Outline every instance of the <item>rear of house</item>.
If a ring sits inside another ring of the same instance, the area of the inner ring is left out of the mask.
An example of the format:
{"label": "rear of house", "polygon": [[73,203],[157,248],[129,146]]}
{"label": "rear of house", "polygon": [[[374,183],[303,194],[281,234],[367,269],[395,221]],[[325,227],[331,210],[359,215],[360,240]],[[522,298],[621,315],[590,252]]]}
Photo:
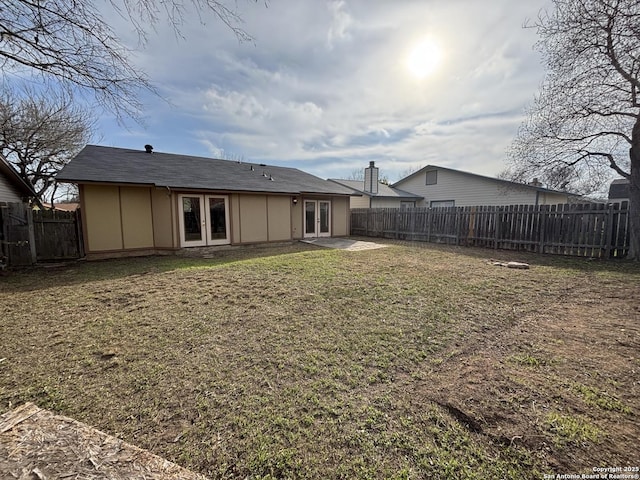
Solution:
{"label": "rear of house", "polygon": [[152,152],[89,145],[58,174],[58,181],[77,183],[79,187],[86,253],[88,257],[136,255],[208,245],[234,245],[289,241],[318,236],[345,236],[349,234],[349,190],[345,188],[296,169],[258,164]]}

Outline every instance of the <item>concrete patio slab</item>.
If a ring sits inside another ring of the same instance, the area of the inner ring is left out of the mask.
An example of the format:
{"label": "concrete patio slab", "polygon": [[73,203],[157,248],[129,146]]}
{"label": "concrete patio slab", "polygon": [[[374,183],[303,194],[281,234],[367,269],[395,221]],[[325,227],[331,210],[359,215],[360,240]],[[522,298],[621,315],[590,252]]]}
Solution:
{"label": "concrete patio slab", "polygon": [[302,242],[322,247],[346,250],[351,251],[371,250],[372,249],[384,248],[388,246],[383,244],[346,238],[315,238],[313,239],[309,239],[301,240]]}

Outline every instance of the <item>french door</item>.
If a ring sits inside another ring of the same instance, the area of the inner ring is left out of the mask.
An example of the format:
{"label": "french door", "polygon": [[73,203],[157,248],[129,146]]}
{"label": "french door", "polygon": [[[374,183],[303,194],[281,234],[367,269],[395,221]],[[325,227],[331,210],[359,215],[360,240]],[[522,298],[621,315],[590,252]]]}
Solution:
{"label": "french door", "polygon": [[231,240],[230,236],[228,196],[183,194],[178,196],[179,204],[180,241],[182,247],[229,244]]}
{"label": "french door", "polygon": [[327,237],[331,236],[331,220],[330,216],[331,208],[331,202],[324,200],[304,200],[304,238],[317,237]]}

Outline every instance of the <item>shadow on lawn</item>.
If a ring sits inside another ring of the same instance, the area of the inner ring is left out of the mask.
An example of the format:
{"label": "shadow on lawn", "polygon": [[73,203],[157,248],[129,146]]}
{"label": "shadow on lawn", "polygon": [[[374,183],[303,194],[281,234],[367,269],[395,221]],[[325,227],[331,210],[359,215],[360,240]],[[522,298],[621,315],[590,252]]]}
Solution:
{"label": "shadow on lawn", "polygon": [[89,261],[80,261],[52,264],[44,264],[5,272],[0,278],[0,292],[32,291],[59,286],[75,285],[95,281],[101,281],[195,268],[208,268],[248,260],[294,254],[310,251],[321,251],[316,247],[301,243],[283,245],[243,246],[220,249],[206,249],[175,255],[158,255]]}
{"label": "shadow on lawn", "polygon": [[[48,265],[46,264],[3,273],[0,277],[0,292],[31,291],[49,288],[56,286],[75,285],[93,281],[98,281],[152,274],[184,269],[213,267],[247,260],[308,252],[329,252],[333,251],[304,243],[299,242],[291,244],[226,247],[222,249],[190,249],[175,255],[137,257],[92,261],[78,261],[70,263]],[[636,275],[640,274],[640,265],[636,262],[621,260],[603,260],[526,252],[449,245],[421,242],[400,241],[365,237],[351,237],[355,239],[375,242],[411,249],[434,257],[434,261],[447,261],[446,255],[463,256],[469,258],[471,264],[492,259],[503,261],[515,261],[527,263],[534,267],[539,266],[581,272],[627,274]],[[391,254],[382,250],[370,250],[373,256]],[[347,252],[356,255],[366,255],[368,252]]]}
{"label": "shadow on lawn", "polygon": [[475,260],[481,260],[514,261],[527,263],[533,266],[540,266],[588,272],[604,272],[619,273],[640,274],[640,263],[622,259],[601,259],[551,254],[543,254],[532,252],[461,246],[413,241],[405,241],[379,238],[359,237],[358,240],[373,241],[379,243],[425,250],[426,255],[428,251],[454,254],[468,257]]}

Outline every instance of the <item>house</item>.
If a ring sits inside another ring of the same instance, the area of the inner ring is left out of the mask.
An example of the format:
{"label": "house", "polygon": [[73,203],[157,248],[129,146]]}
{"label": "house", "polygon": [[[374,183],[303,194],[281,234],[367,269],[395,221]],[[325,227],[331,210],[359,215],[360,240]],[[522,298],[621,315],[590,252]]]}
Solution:
{"label": "house", "polygon": [[624,178],[616,179],[611,182],[608,195],[608,202],[618,202],[629,201],[629,187],[630,183],[628,179]]}
{"label": "house", "polygon": [[415,207],[422,199],[422,197],[390,186],[379,182],[379,169],[375,166],[375,162],[371,161],[365,171],[364,180],[329,179],[329,180],[352,190],[353,194],[350,200],[350,208],[398,208]]}
{"label": "house", "polygon": [[155,152],[150,145],[138,150],[88,145],[56,175],[59,182],[78,183],[86,254],[90,258],[97,257],[156,253],[194,246],[251,244],[267,242],[279,242],[321,236],[345,236],[349,234],[349,189],[293,168]]}
{"label": "house", "polygon": [[570,193],[543,188],[541,183],[536,180],[527,185],[433,165],[428,165],[395,183],[390,187],[410,192],[422,198],[417,206],[426,207],[477,206],[526,205],[544,205],[569,203],[579,200],[580,196]]}
{"label": "house", "polygon": [[36,197],[32,187],[20,176],[4,157],[0,153],[0,202],[12,203],[27,202]]}

